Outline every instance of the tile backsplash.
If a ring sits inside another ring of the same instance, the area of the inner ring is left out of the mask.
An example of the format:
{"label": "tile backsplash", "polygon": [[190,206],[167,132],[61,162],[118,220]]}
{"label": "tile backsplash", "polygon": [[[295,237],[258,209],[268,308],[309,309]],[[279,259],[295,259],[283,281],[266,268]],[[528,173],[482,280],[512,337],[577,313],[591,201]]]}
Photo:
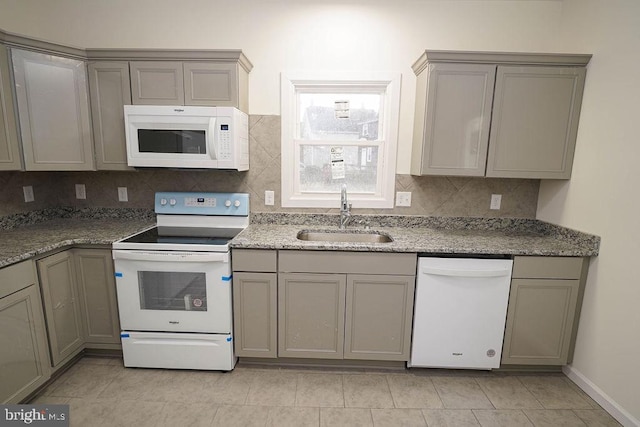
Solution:
{"label": "tile backsplash", "polygon": [[[59,206],[152,208],[154,193],[158,191],[191,191],[248,192],[251,196],[251,211],[256,212],[337,212],[338,208],[332,209],[280,208],[281,167],[280,144],[280,116],[252,115],[250,119],[250,170],[245,172],[223,171],[193,171],[158,169],[130,171],[66,172],[0,172],[0,216]],[[396,191],[410,191],[412,195],[412,206],[389,209],[353,209],[357,213],[405,214],[439,216],[504,217],[535,218],[539,185],[539,180],[425,176],[396,175]],[[35,202],[24,203],[22,186],[33,185]],[[502,194],[502,205],[500,210],[489,210],[491,194]],[[274,190],[276,195],[275,206],[264,206],[264,190]],[[75,198],[75,184],[84,184],[86,188],[86,199],[80,200]],[[128,187],[128,202],[118,202],[117,187]]]}

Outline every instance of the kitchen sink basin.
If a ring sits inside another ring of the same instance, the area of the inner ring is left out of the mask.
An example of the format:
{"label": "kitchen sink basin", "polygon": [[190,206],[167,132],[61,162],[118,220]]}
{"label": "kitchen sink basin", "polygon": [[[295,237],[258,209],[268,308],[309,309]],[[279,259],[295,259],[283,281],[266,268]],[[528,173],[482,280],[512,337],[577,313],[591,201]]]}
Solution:
{"label": "kitchen sink basin", "polygon": [[325,242],[337,242],[360,243],[388,243],[394,240],[387,234],[374,231],[369,232],[365,231],[339,230],[323,230],[321,231],[300,231],[297,235],[297,239],[306,241]]}

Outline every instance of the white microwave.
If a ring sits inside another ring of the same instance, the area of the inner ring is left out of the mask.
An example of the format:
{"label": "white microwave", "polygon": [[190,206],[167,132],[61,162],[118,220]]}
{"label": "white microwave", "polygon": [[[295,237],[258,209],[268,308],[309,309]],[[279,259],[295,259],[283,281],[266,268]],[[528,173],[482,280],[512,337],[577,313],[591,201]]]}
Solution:
{"label": "white microwave", "polygon": [[137,167],[154,167],[220,169],[249,170],[248,115],[235,108],[229,107],[171,106],[125,105],[124,109],[127,157],[128,166]]}

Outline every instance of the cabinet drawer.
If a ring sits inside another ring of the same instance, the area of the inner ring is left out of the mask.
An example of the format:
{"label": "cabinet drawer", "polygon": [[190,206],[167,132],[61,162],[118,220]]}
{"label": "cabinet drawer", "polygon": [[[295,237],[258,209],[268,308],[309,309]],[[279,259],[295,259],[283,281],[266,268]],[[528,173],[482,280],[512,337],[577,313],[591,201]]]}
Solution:
{"label": "cabinet drawer", "polygon": [[29,260],[0,269],[0,298],[36,283],[35,272],[32,261]]}
{"label": "cabinet drawer", "polygon": [[409,253],[380,253],[348,252],[300,251],[279,251],[279,272],[288,272],[329,273],[383,274],[415,275],[417,259],[417,254]]}
{"label": "cabinet drawer", "polygon": [[233,271],[264,272],[277,272],[277,252],[274,250],[234,249],[232,252],[232,267]]}
{"label": "cabinet drawer", "polygon": [[584,259],[580,257],[555,257],[533,256],[519,256],[514,259],[512,278],[530,278],[553,279],[580,279]]}

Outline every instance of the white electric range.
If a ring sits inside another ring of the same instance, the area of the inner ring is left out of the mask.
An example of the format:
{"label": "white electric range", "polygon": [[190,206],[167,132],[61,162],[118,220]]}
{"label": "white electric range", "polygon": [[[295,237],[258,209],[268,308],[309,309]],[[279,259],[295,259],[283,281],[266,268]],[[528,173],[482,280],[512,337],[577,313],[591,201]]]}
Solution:
{"label": "white electric range", "polygon": [[249,224],[249,195],[244,193],[192,193],[162,192],[155,195],[156,226],[114,243],[113,250],[124,362],[125,367],[218,370],[233,370],[236,359],[233,351],[232,320],[232,283],[229,241]]}

